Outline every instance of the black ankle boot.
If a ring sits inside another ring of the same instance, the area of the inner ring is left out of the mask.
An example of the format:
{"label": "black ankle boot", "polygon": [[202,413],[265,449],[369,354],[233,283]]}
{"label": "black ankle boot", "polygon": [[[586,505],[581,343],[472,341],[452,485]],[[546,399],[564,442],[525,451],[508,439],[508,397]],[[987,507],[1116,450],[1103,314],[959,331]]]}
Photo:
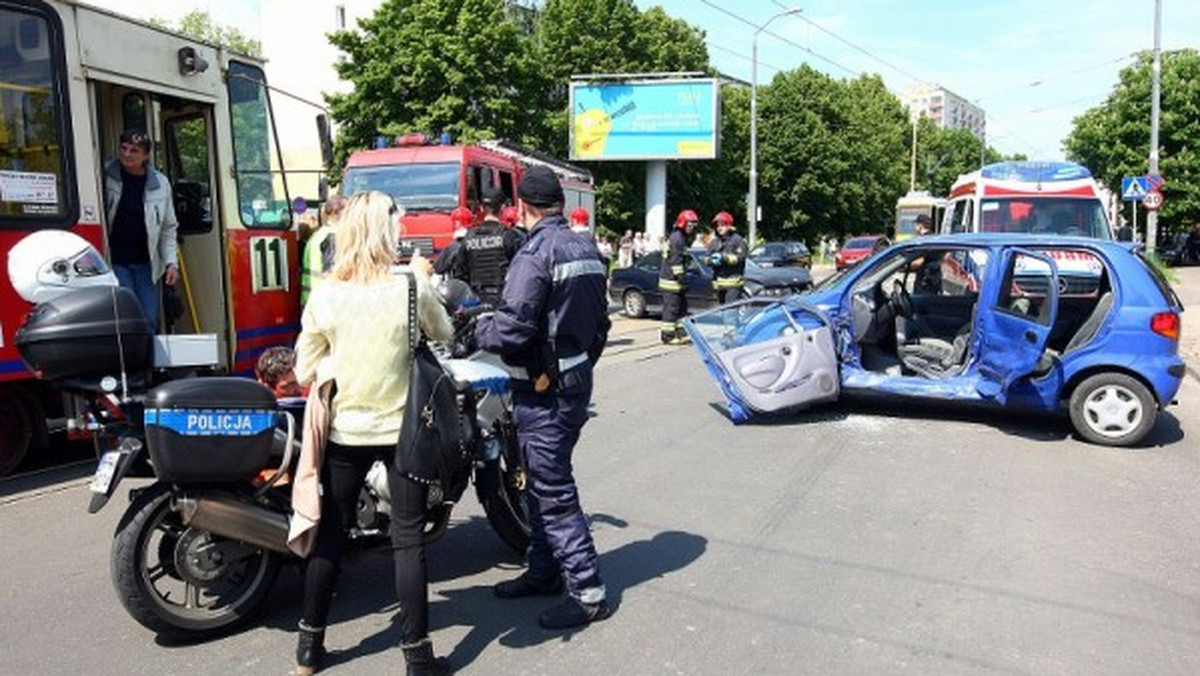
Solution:
{"label": "black ankle boot", "polygon": [[445,658],[435,658],[431,641],[427,638],[415,643],[401,646],[405,658],[407,670],[407,676],[452,676],[453,672]]}
{"label": "black ankle boot", "polygon": [[310,628],[304,621],[300,621],[296,658],[297,668],[294,672],[296,676],[311,676],[319,670],[325,655],[325,651],[323,647],[325,628]]}

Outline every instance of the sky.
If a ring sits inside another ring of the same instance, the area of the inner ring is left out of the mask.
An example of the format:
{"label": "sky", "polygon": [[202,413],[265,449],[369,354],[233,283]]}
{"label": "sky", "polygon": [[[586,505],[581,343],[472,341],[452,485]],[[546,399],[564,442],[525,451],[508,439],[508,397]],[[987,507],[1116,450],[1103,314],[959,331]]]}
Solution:
{"label": "sky", "polygon": [[[776,73],[806,64],[837,78],[877,72],[895,94],[916,83],[937,83],[985,109],[988,119],[987,143],[1005,154],[1022,153],[1034,159],[1062,159],[1061,143],[1071,129],[1073,117],[1104,101],[1133,52],[1153,47],[1154,0],[1004,0],[989,2],[962,0],[634,0],[642,10],[656,5],[705,31],[711,65],[727,76],[749,82],[752,78],[751,55],[756,27],[791,8],[800,7],[800,14],[779,16],[758,37],[758,81],[766,84]],[[261,39],[260,0],[178,0],[169,3],[140,0],[88,0],[94,4],[134,16],[174,20],[194,8],[207,9],[215,19]],[[1200,46],[1200,0],[1162,0],[1162,49]]]}

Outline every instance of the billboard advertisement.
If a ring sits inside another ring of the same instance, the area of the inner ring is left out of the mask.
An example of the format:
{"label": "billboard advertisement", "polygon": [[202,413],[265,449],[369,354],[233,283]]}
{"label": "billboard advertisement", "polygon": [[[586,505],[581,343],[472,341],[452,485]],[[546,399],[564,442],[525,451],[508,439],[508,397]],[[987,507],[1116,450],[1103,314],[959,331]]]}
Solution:
{"label": "billboard advertisement", "polygon": [[689,79],[616,82],[575,82],[571,84],[570,159],[582,161],[716,159],[719,148],[719,82],[714,79]]}

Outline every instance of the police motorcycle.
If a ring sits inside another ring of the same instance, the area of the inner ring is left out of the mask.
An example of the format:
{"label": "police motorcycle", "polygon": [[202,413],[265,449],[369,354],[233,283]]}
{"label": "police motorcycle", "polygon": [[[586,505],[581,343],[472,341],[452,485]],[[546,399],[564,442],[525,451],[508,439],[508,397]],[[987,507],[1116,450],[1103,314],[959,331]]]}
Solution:
{"label": "police motorcycle", "polygon": [[[166,638],[194,641],[220,633],[250,618],[266,599],[281,565],[300,560],[287,547],[291,491],[289,479],[299,453],[296,416],[281,408],[270,390],[251,379],[217,376],[169,336],[153,336],[133,293],[117,286],[115,277],[99,253],[83,239],[69,232],[45,231],[28,235],[12,249],[7,267],[15,290],[34,306],[14,340],[23,359],[36,374],[79,402],[83,410],[73,423],[92,432],[100,459],[90,486],[89,514],[99,512],[127,476],[151,478],[128,491],[130,502],[115,531],[110,560],[112,577],[120,602],[135,620]],[[444,365],[455,380],[463,419],[473,421],[472,462],[448,481],[430,486],[424,539],[429,543],[445,532],[454,506],[472,482],[491,526],[508,546],[524,553],[530,532],[524,501],[524,475],[515,433],[507,371],[484,361],[464,347],[444,346]],[[357,524],[351,534],[351,547],[371,548],[387,543],[389,500],[384,463],[375,463],[360,497]],[[461,340],[467,340],[470,312],[455,312]]]}

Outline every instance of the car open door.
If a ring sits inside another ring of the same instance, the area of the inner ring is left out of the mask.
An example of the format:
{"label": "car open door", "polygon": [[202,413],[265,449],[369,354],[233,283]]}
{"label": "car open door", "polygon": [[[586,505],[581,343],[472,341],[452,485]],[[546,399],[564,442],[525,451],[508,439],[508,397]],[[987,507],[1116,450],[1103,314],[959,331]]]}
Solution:
{"label": "car open door", "polygon": [[1004,403],[1010,386],[1018,379],[1032,372],[1044,351],[1057,314],[1060,288],[1057,265],[1049,256],[1024,249],[1011,249],[1004,252],[992,278],[997,287],[980,297],[978,329],[981,333],[977,360],[979,377],[977,388],[982,396]]}
{"label": "car open door", "polygon": [[746,421],[756,413],[768,413],[836,398],[839,391],[838,361],[830,322],[823,313],[793,298],[786,300],[749,299],[690,316],[684,320],[684,325],[712,376],[727,399],[731,418],[736,422]]}

